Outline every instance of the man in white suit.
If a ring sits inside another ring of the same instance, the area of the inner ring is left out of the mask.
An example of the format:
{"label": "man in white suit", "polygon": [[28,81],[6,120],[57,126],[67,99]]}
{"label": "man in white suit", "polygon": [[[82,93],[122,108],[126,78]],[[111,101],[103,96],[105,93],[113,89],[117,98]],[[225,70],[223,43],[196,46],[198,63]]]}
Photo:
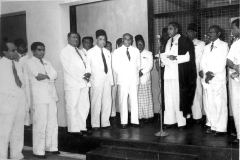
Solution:
{"label": "man in white suit", "polygon": [[17,57],[17,50],[15,45],[11,42],[7,42],[6,44],[2,44],[1,48],[4,56],[0,61],[0,105],[0,130],[1,128],[0,135],[0,159],[8,159],[8,147],[10,142],[10,159],[24,159],[22,152],[23,147],[24,131],[24,127],[25,105],[25,97],[23,89],[23,75],[21,67],[15,60]]}
{"label": "man in white suit", "polygon": [[138,49],[134,47],[131,46],[132,42],[133,41],[131,37],[133,37],[128,33],[127,33],[123,35],[123,45],[119,48],[114,51],[113,58],[112,57],[113,63],[113,70],[116,72],[117,76],[117,81],[119,93],[118,95],[119,99],[119,106],[121,117],[121,124],[122,129],[126,129],[126,126],[128,122],[128,95],[130,100],[131,116],[131,123],[135,126],[139,126],[138,111],[138,107],[137,92],[139,83],[139,79],[140,61],[140,53]]}
{"label": "man in white suit", "polygon": [[45,152],[53,154],[61,154],[58,150],[58,135],[57,112],[57,108],[56,103],[58,99],[54,83],[57,77],[57,73],[53,67],[52,67],[51,63],[44,59],[43,58],[45,54],[45,45],[41,42],[34,42],[31,46],[31,50],[33,54],[32,58],[28,60],[27,65],[27,71],[28,71],[31,88],[31,91],[33,99],[33,152],[34,156],[38,158],[45,159],[46,157]]}
{"label": "man in white suit", "polygon": [[204,92],[203,97],[204,107],[206,114],[207,118],[207,122],[206,124],[208,127],[206,131],[208,133],[214,133],[214,135],[223,135],[227,130],[227,120],[228,116],[227,101],[226,78],[226,59],[228,52],[228,44],[220,40],[219,37],[221,34],[221,29],[218,25],[214,25],[209,28],[209,39],[212,41],[207,45],[205,46],[201,61],[199,74],[202,79],[202,81]]}
{"label": "man in white suit", "polygon": [[86,60],[84,55],[78,48],[80,40],[80,35],[76,32],[69,32],[67,38],[68,36],[68,45],[61,51],[60,56],[61,61],[63,66],[64,76],[64,85],[66,104],[67,118],[68,132],[82,136],[83,133],[90,134],[92,133],[86,129],[86,121],[89,111],[90,107],[89,98],[89,86],[88,82],[89,80],[90,74],[86,74]]}
{"label": "man in white suit", "polygon": [[[191,23],[188,25],[187,32],[187,36],[193,41],[195,52],[195,60],[197,72],[198,73],[200,68],[200,63],[203,52],[205,46],[205,42],[202,41],[197,39],[197,26],[195,23]],[[197,76],[196,85],[197,83],[196,88],[193,104],[192,107],[192,114],[193,118],[197,124],[201,123],[202,114],[203,104],[203,94],[202,89],[201,78],[199,75]]]}
{"label": "man in white suit", "polygon": [[[113,84],[113,79],[111,61],[111,55],[109,51],[105,48],[104,47],[106,44],[107,36],[105,31],[100,29],[96,31],[96,38],[97,40],[96,45],[87,52],[87,61],[88,63],[87,68],[87,72],[91,74],[90,83],[91,81],[91,86],[92,86],[90,91],[91,103],[91,122],[93,129],[94,130],[98,130],[100,127],[105,128],[111,129],[110,121],[109,120],[111,112],[111,101],[112,103],[111,94],[111,87]],[[100,113],[101,115],[101,124],[100,121]]]}
{"label": "man in white suit", "polygon": [[140,83],[138,89],[138,114],[140,122],[140,125],[142,121],[144,118],[144,122],[150,122],[152,121],[154,116],[153,105],[152,87],[151,84],[151,71],[153,67],[153,59],[152,52],[147,51],[145,48],[145,42],[141,34],[134,37],[136,38],[135,39],[136,45],[140,52],[141,58],[141,70],[139,71]]}

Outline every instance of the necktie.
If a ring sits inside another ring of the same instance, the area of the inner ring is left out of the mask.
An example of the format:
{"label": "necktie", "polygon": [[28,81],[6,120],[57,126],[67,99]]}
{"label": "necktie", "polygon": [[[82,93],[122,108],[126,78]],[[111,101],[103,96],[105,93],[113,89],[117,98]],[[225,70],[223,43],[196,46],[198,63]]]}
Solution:
{"label": "necktie", "polygon": [[127,52],[126,53],[129,60],[129,62],[131,58],[127,47]]}
{"label": "necktie", "polygon": [[171,45],[170,50],[172,48],[173,44],[173,38],[171,38]]}
{"label": "necktie", "polygon": [[214,46],[214,42],[212,42],[211,48],[211,52]]}
{"label": "necktie", "polygon": [[86,69],[86,65],[80,53],[79,53],[77,48],[75,46],[75,49],[77,53],[81,59]]}
{"label": "necktie", "polygon": [[103,50],[101,48],[101,52],[104,66],[104,71],[107,75],[108,69],[108,67],[107,66],[105,57],[103,53]]}
{"label": "necktie", "polygon": [[41,58],[40,60],[41,63],[44,67],[44,64]]}
{"label": "necktie", "polygon": [[22,84],[21,80],[20,80],[18,75],[17,72],[16,68],[15,67],[14,61],[12,61],[12,67],[15,80],[17,86],[21,88]]}

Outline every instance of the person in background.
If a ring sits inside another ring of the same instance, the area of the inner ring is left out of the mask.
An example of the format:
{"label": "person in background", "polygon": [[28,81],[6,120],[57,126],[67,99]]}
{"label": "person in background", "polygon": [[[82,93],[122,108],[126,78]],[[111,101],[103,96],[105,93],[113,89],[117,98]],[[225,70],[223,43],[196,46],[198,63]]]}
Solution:
{"label": "person in background", "polygon": [[123,45],[114,51],[113,56],[113,70],[116,72],[117,76],[118,94],[119,106],[121,117],[121,128],[125,130],[128,123],[128,104],[127,100],[129,95],[130,102],[131,114],[131,122],[133,126],[135,126],[139,127],[138,110],[137,92],[139,83],[140,60],[140,53],[138,49],[134,47],[131,46],[132,42],[132,37],[129,33],[125,33],[123,36]]}
{"label": "person in background", "polygon": [[35,157],[42,159],[46,159],[45,151],[52,154],[61,154],[58,150],[58,132],[57,113],[57,109],[56,102],[58,101],[58,97],[56,91],[54,83],[57,78],[57,73],[49,61],[43,59],[45,55],[45,45],[41,42],[34,42],[31,46],[31,50],[33,54],[32,58],[28,60],[27,64],[27,69],[31,86],[31,91],[33,99],[33,153]]}
{"label": "person in background", "polygon": [[[197,70],[197,74],[200,70],[200,63],[203,52],[205,46],[205,42],[202,41],[197,39],[197,26],[195,23],[191,23],[188,25],[187,32],[187,37],[191,39],[193,42],[195,50],[195,61]],[[192,114],[193,118],[197,124],[199,124],[201,123],[203,104],[203,94],[202,89],[201,78],[198,74],[197,76],[196,85],[197,85],[196,89],[193,103],[192,108]]]}
{"label": "person in background", "polygon": [[91,42],[91,48],[95,47],[94,46],[93,41],[94,43],[93,37],[89,37],[89,38]]}
{"label": "person in background", "polygon": [[227,65],[229,68],[229,72],[230,76],[229,81],[229,94],[230,92],[229,98],[231,102],[231,105],[233,113],[234,121],[237,133],[237,137],[234,141],[235,143],[239,143],[240,134],[239,125],[239,119],[240,99],[240,80],[239,76],[240,72],[240,47],[239,49],[240,43],[240,38],[239,40],[240,33],[239,22],[239,18],[232,21],[231,26],[231,34],[233,35],[234,39],[234,41],[231,47],[227,57]]}
{"label": "person in background", "polygon": [[122,46],[123,45],[123,41],[122,38],[118,38],[116,42],[116,49]]}
{"label": "person in background", "polygon": [[67,118],[67,122],[68,132],[74,135],[84,136],[82,134],[91,134],[92,132],[86,128],[86,121],[89,111],[90,107],[89,98],[89,86],[90,86],[89,82],[90,74],[86,74],[86,59],[84,55],[77,47],[80,42],[80,35],[76,32],[71,32],[67,34],[68,44],[61,52],[60,55],[60,59],[63,67],[64,79],[64,85],[66,104]]}
{"label": "person in background", "polygon": [[196,87],[196,81],[197,75],[196,70],[195,59],[194,46],[191,40],[181,35],[181,27],[179,23],[175,22],[170,22],[168,25],[168,34],[170,38],[167,43],[165,53],[160,54],[161,59],[162,63],[165,67],[164,76],[164,93],[165,103],[164,120],[165,128],[172,128],[176,122],[180,130],[186,129],[186,119],[190,117],[191,111],[191,107],[193,103],[194,95]]}
{"label": "person in background", "polygon": [[96,31],[96,37],[97,41],[95,46],[87,51],[87,73],[91,74],[90,83],[91,81],[90,99],[91,97],[91,122],[93,130],[95,131],[100,129],[100,127],[103,129],[111,129],[110,121],[109,120],[111,112],[111,105],[112,101],[111,94],[111,86],[113,86],[113,79],[111,61],[111,55],[110,53],[105,47],[107,39],[107,35],[105,31],[101,29]]}
{"label": "person in background", "polygon": [[209,28],[208,36],[211,42],[205,46],[200,64],[200,70],[199,75],[202,79],[202,83],[204,91],[203,92],[203,101],[204,107],[206,114],[207,119],[206,126],[207,128],[206,133],[212,133],[216,136],[220,135],[224,135],[227,130],[227,120],[228,116],[227,101],[226,77],[226,59],[228,52],[228,44],[220,40],[219,37],[221,34],[221,29],[218,25],[214,25]]}
{"label": "person in background", "polygon": [[24,142],[24,127],[25,105],[25,96],[23,88],[23,75],[21,65],[15,61],[18,56],[17,48],[13,42],[6,42],[1,45],[1,52],[4,56],[0,61],[0,105],[0,129],[1,127],[0,136],[0,159],[8,159],[8,146],[10,149],[10,159],[23,159],[24,157],[22,153]]}
{"label": "person in background", "polygon": [[82,47],[83,47],[80,51],[86,56],[84,57],[88,56],[86,54],[89,49],[92,48],[92,44],[91,39],[90,37],[84,37],[82,40]]}
{"label": "person in background", "polygon": [[152,52],[147,51],[145,48],[145,42],[141,34],[134,37],[136,38],[135,39],[136,45],[140,52],[141,58],[141,65],[139,73],[140,81],[140,83],[138,87],[138,115],[140,122],[140,124],[144,118],[144,122],[152,122],[153,120],[154,115],[153,106],[153,99],[151,81],[151,71],[153,67],[153,57]]}
{"label": "person in background", "polygon": [[27,45],[23,39],[21,38],[19,38],[15,40],[15,44],[17,48],[18,56],[19,54],[19,59],[17,60],[22,67],[24,78],[24,86],[23,86],[26,97],[26,103],[25,112],[26,110],[25,116],[25,120],[24,124],[27,126],[30,126],[32,120],[31,119],[31,108],[32,102],[30,96],[30,91],[29,80],[28,73],[26,68],[26,64],[29,58],[28,49]]}

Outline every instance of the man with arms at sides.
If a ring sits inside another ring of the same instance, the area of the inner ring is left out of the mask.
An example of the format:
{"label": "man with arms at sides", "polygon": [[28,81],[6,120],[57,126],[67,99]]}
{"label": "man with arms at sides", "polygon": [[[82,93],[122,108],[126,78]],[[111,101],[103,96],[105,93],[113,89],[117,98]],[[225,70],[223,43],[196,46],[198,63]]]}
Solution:
{"label": "man with arms at sides", "polygon": [[206,114],[207,120],[206,124],[207,128],[206,133],[214,133],[214,135],[223,135],[227,130],[227,120],[228,116],[227,101],[226,78],[226,68],[225,70],[226,63],[226,59],[228,52],[228,44],[220,40],[219,37],[221,34],[221,29],[218,25],[214,25],[209,28],[209,38],[211,42],[205,46],[201,61],[199,74],[202,79],[203,89],[204,89],[203,94],[203,99],[204,107]]}
{"label": "man with arms at sides", "polygon": [[232,44],[229,52],[227,58],[227,65],[229,68],[230,75],[229,82],[229,87],[230,95],[229,95],[231,103],[233,114],[235,125],[237,133],[237,139],[234,140],[234,142],[239,142],[240,135],[239,126],[239,119],[240,99],[240,80],[239,76],[240,70],[240,50],[239,45],[240,47],[240,41],[239,37],[240,35],[239,22],[239,18],[238,18],[231,23],[231,32],[234,38],[235,38],[233,44]]}
{"label": "man with arms at sides", "polygon": [[23,39],[21,38],[19,38],[15,40],[15,44],[17,48],[17,50],[19,57],[18,61],[19,63],[22,67],[24,78],[24,86],[23,86],[26,97],[26,101],[25,112],[26,110],[25,116],[25,120],[24,124],[29,127],[32,122],[31,121],[30,105],[31,107],[30,91],[29,80],[28,73],[26,68],[26,64],[29,58],[27,45]]}
{"label": "man with arms at sides", "polygon": [[165,104],[164,119],[165,129],[173,126],[176,122],[180,130],[184,130],[186,127],[186,119],[191,113],[191,107],[193,103],[194,95],[196,87],[196,79],[197,75],[196,71],[195,58],[194,47],[192,41],[184,36],[180,35],[181,31],[181,26],[176,22],[170,22],[168,25],[168,33],[170,38],[167,43],[165,53],[162,53],[161,56],[162,64],[165,65],[164,78],[164,88]]}
{"label": "man with arms at sides", "polygon": [[91,38],[89,37],[85,37],[82,39],[82,43],[83,47],[80,51],[86,56],[84,57],[88,56],[86,54],[89,49],[92,48]]}
{"label": "man with arms at sides", "polygon": [[89,111],[90,107],[89,98],[89,89],[88,85],[90,74],[86,74],[86,59],[84,55],[77,47],[80,41],[80,35],[76,32],[71,32],[67,34],[68,41],[68,45],[61,51],[60,55],[60,59],[63,66],[64,76],[64,86],[66,103],[67,119],[68,132],[78,135],[83,136],[83,133],[91,134],[91,131],[86,129],[86,121]]}
{"label": "man with arms at sides", "polygon": [[140,82],[138,89],[138,114],[140,122],[144,119],[145,122],[151,122],[153,119],[154,115],[153,106],[153,102],[151,80],[151,71],[153,67],[153,59],[152,52],[147,51],[145,48],[145,42],[141,34],[134,37],[136,38],[135,39],[136,45],[140,52],[141,58],[141,68],[139,72]]}
{"label": "man with arms at sides", "polygon": [[25,105],[25,96],[24,91],[22,87],[24,82],[23,77],[22,69],[19,63],[15,61],[18,56],[17,49],[14,43],[10,42],[7,42],[1,45],[1,51],[4,56],[0,61],[0,105],[0,129],[1,127],[0,136],[0,159],[8,159],[8,147],[10,143],[10,159],[24,159],[22,152],[24,141],[24,127]]}
{"label": "man with arms at sides", "polygon": [[[197,70],[197,74],[200,71],[200,63],[203,52],[205,46],[205,42],[202,41],[197,39],[197,25],[194,23],[190,23],[188,26],[187,30],[187,34],[188,38],[192,40],[194,45],[195,51],[195,61]],[[202,90],[201,77],[198,75],[197,75],[196,86],[197,84],[196,89],[194,99],[192,107],[192,111],[193,119],[197,121],[196,122],[197,124],[201,123],[202,114],[203,104],[203,95]]]}
{"label": "man with arms at sides", "polygon": [[42,159],[46,159],[45,151],[52,154],[61,154],[58,150],[58,133],[57,112],[57,108],[56,103],[58,99],[54,83],[57,77],[57,73],[52,66],[50,62],[44,59],[43,58],[45,54],[45,45],[41,42],[34,42],[31,46],[31,50],[33,54],[32,58],[28,60],[27,65],[27,69],[31,86],[31,91],[33,99],[33,153],[35,157]]}
{"label": "man with arms at sides", "polygon": [[110,118],[111,110],[111,105],[112,101],[111,94],[111,87],[114,83],[113,84],[113,79],[111,61],[111,55],[109,51],[105,48],[103,47],[106,45],[107,37],[106,32],[101,29],[96,31],[96,38],[97,40],[96,45],[87,52],[87,73],[90,73],[91,75],[90,81],[92,86],[90,91],[91,105],[91,121],[92,127],[94,131],[99,130],[100,126],[105,129],[111,129],[109,118]]}
{"label": "man with arms at sides", "polygon": [[123,45],[114,51],[113,56],[113,70],[116,72],[117,76],[118,94],[119,106],[121,117],[121,128],[125,130],[128,122],[128,95],[130,100],[131,116],[131,122],[133,126],[139,126],[138,112],[138,108],[137,93],[139,82],[140,60],[140,53],[138,49],[134,47],[131,46],[132,42],[132,37],[129,33],[125,33],[123,36]]}

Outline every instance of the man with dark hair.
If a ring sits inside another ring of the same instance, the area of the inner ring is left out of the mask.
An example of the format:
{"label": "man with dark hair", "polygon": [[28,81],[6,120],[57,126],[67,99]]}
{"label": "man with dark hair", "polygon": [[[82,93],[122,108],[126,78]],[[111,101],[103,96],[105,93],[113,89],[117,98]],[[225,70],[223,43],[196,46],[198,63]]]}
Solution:
{"label": "man with dark hair", "polygon": [[[197,39],[197,25],[194,23],[190,23],[187,28],[187,37],[192,40],[192,41],[194,45],[195,53],[195,61],[197,70],[197,74],[200,70],[200,63],[203,52],[205,46],[205,42],[202,41]],[[192,108],[192,114],[193,118],[197,124],[201,123],[202,114],[203,104],[202,89],[201,78],[198,74],[196,82],[196,89],[193,103]]]}
{"label": "man with dark hair", "polygon": [[132,37],[129,33],[125,33],[123,36],[123,45],[114,51],[113,56],[113,68],[117,75],[118,94],[119,106],[121,117],[121,128],[125,130],[128,123],[128,97],[129,95],[130,102],[131,118],[131,122],[133,126],[139,126],[138,112],[138,108],[137,93],[139,82],[140,60],[140,53],[138,49],[134,47],[131,46],[132,42]]}
{"label": "man with dark hair", "polygon": [[33,153],[36,158],[46,159],[45,151],[52,154],[61,154],[58,150],[58,135],[57,112],[57,108],[56,103],[58,99],[54,83],[57,77],[57,73],[49,61],[42,58],[45,56],[45,45],[41,42],[34,42],[31,46],[32,54],[33,52],[33,57],[27,61],[27,69],[29,77],[29,80],[31,84],[31,92],[33,99]]}
{"label": "man with dark hair", "polygon": [[10,42],[6,42],[6,44],[2,44],[1,49],[4,56],[0,61],[0,120],[0,129],[1,127],[0,136],[0,159],[8,159],[8,147],[10,143],[10,159],[24,159],[22,152],[24,141],[24,126],[25,104],[25,97],[23,87],[22,87],[24,82],[23,79],[23,75],[21,67],[18,62],[15,61],[17,57],[17,49],[14,43]]}
{"label": "man with dark hair", "polygon": [[108,51],[109,50],[110,53],[112,53],[112,43],[109,41],[107,41],[105,47]]}
{"label": "man with dark hair", "polygon": [[239,125],[239,119],[240,99],[240,75],[239,77],[240,71],[240,50],[239,45],[240,47],[240,41],[239,37],[240,37],[239,18],[232,21],[231,26],[231,33],[234,38],[234,41],[231,47],[227,57],[227,65],[229,68],[229,72],[230,76],[229,81],[229,98],[230,100],[233,113],[234,120],[237,133],[237,139],[236,139],[233,141],[239,143],[240,134]]}
{"label": "man with dark hair", "polygon": [[134,37],[136,38],[135,39],[136,45],[140,52],[141,60],[141,68],[139,72],[140,82],[138,88],[138,117],[141,123],[143,119],[146,122],[150,122],[152,121],[154,116],[153,105],[152,85],[151,84],[151,71],[153,67],[153,57],[152,52],[147,51],[145,48],[145,42],[141,34]]}
{"label": "man with dark hair", "polygon": [[116,49],[122,46],[123,45],[123,41],[122,38],[118,38],[116,42]]}
{"label": "man with dark hair", "polygon": [[214,135],[223,135],[227,130],[227,120],[228,116],[227,101],[226,78],[226,68],[225,70],[226,63],[226,59],[228,52],[228,44],[220,40],[219,37],[221,34],[221,30],[219,26],[214,25],[209,28],[208,36],[211,42],[205,46],[204,50],[200,64],[200,70],[199,74],[202,79],[203,89],[204,89],[203,94],[203,101],[204,107],[206,114],[207,120],[206,124],[207,128],[206,133],[214,133]]}
{"label": "man with dark hair", "polygon": [[80,41],[80,35],[75,32],[70,32],[68,35],[68,45],[61,51],[60,56],[61,61],[63,66],[64,78],[64,86],[66,103],[67,119],[68,132],[78,135],[83,136],[83,133],[91,134],[91,131],[88,131],[86,127],[86,121],[89,111],[90,107],[89,98],[89,83],[90,74],[86,74],[86,58],[82,52],[78,48]]}
{"label": "man with dark hair", "polygon": [[171,22],[168,26],[168,34],[170,38],[166,46],[165,52],[160,55],[162,63],[165,67],[164,76],[164,92],[165,102],[164,121],[165,127],[168,128],[172,127],[173,124],[177,123],[180,130],[186,129],[186,119],[191,113],[191,107],[193,103],[194,95],[196,87],[196,79],[197,75],[196,71],[195,58],[194,48],[193,44],[191,40],[179,34],[180,32],[180,25],[176,22]]}
{"label": "man with dark hair", "polygon": [[89,49],[92,48],[92,44],[91,39],[90,37],[84,37],[82,40],[82,45],[83,47],[80,51],[86,56],[84,57],[88,56],[86,54]]}
{"label": "man with dark hair", "polygon": [[91,81],[90,99],[91,97],[91,122],[93,129],[93,130],[97,130],[101,127],[107,129],[111,129],[109,118],[110,118],[111,110],[111,105],[112,101],[111,96],[111,87],[113,84],[113,79],[111,61],[111,55],[109,51],[105,48],[104,47],[106,44],[107,39],[107,35],[105,31],[101,29],[96,31],[96,38],[97,40],[96,45],[87,52],[87,73],[91,73],[90,83]]}
{"label": "man with dark hair", "polygon": [[89,38],[91,42],[91,48],[94,47],[93,42],[94,42],[93,37],[89,37]]}

